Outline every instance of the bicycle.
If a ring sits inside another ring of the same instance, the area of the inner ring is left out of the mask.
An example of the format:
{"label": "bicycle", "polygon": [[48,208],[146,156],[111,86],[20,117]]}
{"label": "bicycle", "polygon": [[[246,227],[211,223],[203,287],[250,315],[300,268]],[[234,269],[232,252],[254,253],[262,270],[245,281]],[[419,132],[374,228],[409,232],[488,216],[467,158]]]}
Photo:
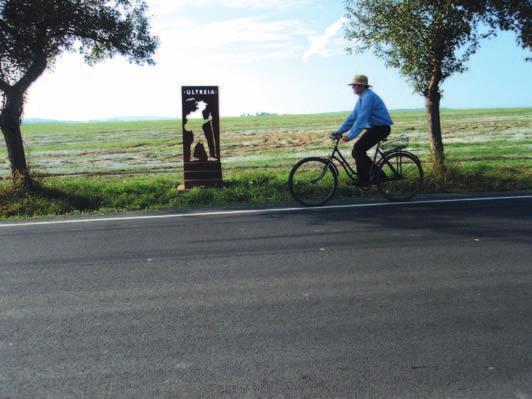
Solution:
{"label": "bicycle", "polygon": [[370,186],[362,185],[358,182],[358,176],[357,172],[344,157],[338,148],[341,137],[330,136],[336,142],[332,153],[328,158],[312,157],[302,159],[293,166],[288,179],[289,190],[292,196],[299,204],[309,207],[322,206],[329,202],[335,195],[338,185],[338,179],[340,171],[337,163],[342,166],[347,175],[353,184],[361,189],[368,189],[374,186],[390,201],[407,201],[414,197],[422,186],[424,174],[420,161],[416,155],[404,150],[408,145],[408,138],[403,136],[393,141],[383,140],[377,144],[370,173]]}

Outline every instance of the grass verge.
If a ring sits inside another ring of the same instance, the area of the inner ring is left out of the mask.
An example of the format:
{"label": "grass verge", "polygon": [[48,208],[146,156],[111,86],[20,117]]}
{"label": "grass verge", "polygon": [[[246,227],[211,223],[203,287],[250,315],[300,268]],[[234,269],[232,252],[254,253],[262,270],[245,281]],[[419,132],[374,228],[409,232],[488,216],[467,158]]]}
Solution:
{"label": "grass verge", "polygon": [[[22,191],[14,191],[7,181],[0,182],[0,219],[37,217],[63,215],[78,215],[82,213],[96,213],[164,209],[179,209],[197,207],[243,205],[254,206],[294,204],[287,189],[288,170],[264,171],[231,171],[226,175],[224,189],[197,188],[178,194],[176,188],[181,176],[175,175],[142,176],[126,177],[107,176],[78,178],[43,178],[37,181],[33,189]],[[509,167],[502,167],[497,163],[492,165],[488,163],[476,164],[456,162],[449,164],[447,174],[441,178],[435,178],[430,170],[426,170],[424,193],[494,192],[532,189],[532,172],[529,168]],[[380,196],[375,189],[364,192],[350,185],[346,178],[342,178],[335,201],[344,201],[355,198],[367,198]]]}

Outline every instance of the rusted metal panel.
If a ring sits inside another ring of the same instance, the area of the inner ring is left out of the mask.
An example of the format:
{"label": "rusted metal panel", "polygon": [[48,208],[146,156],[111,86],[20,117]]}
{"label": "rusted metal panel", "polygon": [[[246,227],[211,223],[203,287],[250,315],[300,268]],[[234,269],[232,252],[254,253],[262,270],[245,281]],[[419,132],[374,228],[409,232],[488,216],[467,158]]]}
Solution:
{"label": "rusted metal panel", "polygon": [[182,120],[184,164],[184,185],[186,189],[198,186],[215,187],[221,187],[223,182],[221,163],[220,136],[219,97],[219,88],[215,86],[182,86]]}

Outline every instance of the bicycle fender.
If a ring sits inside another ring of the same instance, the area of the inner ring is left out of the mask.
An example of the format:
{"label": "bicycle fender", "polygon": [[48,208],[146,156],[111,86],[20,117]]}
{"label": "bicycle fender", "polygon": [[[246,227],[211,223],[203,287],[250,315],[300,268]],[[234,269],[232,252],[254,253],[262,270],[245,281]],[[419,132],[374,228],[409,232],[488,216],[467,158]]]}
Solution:
{"label": "bicycle fender", "polygon": [[[330,164],[333,170],[333,174],[334,172],[337,178],[339,175],[339,170],[337,166],[334,162],[331,161]],[[329,162],[329,159],[320,157],[316,157],[327,163]],[[312,156],[311,158],[313,158]]]}
{"label": "bicycle fender", "polygon": [[333,162],[330,163],[334,172],[337,178],[339,175],[339,171],[337,165]]}

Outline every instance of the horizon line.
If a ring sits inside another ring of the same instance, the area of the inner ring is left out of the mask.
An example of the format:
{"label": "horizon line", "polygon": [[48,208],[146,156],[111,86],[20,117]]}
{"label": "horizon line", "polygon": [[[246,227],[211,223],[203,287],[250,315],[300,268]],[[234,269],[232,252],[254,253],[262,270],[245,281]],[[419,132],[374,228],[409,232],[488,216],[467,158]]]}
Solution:
{"label": "horizon line", "polygon": [[[87,123],[110,122],[132,122],[166,120],[181,120],[182,118],[176,115],[173,116],[155,115],[148,116],[138,115],[114,116],[98,118],[84,119],[75,120],[69,119],[63,119],[40,117],[33,117],[31,116],[22,118],[22,124],[28,120],[33,124],[46,123]],[[238,115],[221,115],[220,118],[231,118],[275,116],[297,116],[312,115],[335,114],[352,112],[349,110],[344,110],[342,111],[329,111],[310,113],[286,113],[264,112],[265,115],[257,115],[261,112],[256,112],[255,114],[245,113]],[[513,109],[532,109],[532,105],[525,106],[497,107],[443,107],[439,109],[442,111],[472,111],[476,110]],[[407,112],[424,112],[426,108],[393,108],[388,111],[396,113]]]}

